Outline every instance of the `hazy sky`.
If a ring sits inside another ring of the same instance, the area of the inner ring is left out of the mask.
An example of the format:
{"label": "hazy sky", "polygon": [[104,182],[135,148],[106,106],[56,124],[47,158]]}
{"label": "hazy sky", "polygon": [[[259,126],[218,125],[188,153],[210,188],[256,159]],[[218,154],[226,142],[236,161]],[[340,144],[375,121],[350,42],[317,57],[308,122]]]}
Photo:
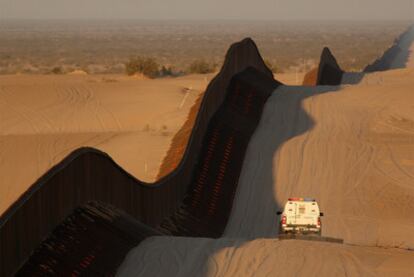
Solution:
{"label": "hazy sky", "polygon": [[43,19],[59,18],[66,19],[70,18],[139,19],[247,19],[251,20],[262,19],[336,19],[347,20],[354,19],[358,20],[365,19],[371,20],[376,19],[414,19],[414,0],[0,0],[0,19],[12,18]]}

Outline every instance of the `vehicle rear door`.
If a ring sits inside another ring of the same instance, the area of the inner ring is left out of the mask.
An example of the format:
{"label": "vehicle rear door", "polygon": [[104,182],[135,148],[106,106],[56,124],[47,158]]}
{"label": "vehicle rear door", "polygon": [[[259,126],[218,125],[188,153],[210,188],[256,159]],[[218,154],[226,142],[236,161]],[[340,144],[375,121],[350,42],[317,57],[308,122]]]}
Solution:
{"label": "vehicle rear door", "polygon": [[301,202],[296,202],[295,211],[295,224],[298,225],[304,225],[303,220],[306,214],[306,207],[305,203]]}
{"label": "vehicle rear door", "polygon": [[295,225],[296,223],[296,217],[297,211],[296,202],[290,201],[289,201],[285,208],[285,212],[287,217],[287,224],[290,225]]}
{"label": "vehicle rear door", "polygon": [[298,216],[297,220],[298,224],[303,225],[316,225],[315,220],[316,220],[315,215],[315,209],[313,205],[312,207],[312,202],[310,202],[304,201],[306,202],[301,202],[299,205],[298,212]]}

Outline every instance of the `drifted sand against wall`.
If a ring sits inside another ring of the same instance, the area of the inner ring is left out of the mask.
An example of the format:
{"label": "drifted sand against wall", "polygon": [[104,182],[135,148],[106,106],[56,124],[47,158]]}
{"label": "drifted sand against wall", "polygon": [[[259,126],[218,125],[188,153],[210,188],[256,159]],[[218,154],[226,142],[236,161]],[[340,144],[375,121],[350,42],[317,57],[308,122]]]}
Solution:
{"label": "drifted sand against wall", "polygon": [[173,171],[179,164],[182,159],[187,145],[194,126],[195,121],[204,95],[200,95],[197,99],[194,104],[191,108],[187,118],[183,125],[175,135],[168,150],[166,155],[163,160],[158,173],[157,179],[161,179]]}
{"label": "drifted sand against wall", "polygon": [[306,86],[316,86],[318,81],[318,72],[319,68],[317,67],[307,73],[304,77],[303,84],[301,85]]}

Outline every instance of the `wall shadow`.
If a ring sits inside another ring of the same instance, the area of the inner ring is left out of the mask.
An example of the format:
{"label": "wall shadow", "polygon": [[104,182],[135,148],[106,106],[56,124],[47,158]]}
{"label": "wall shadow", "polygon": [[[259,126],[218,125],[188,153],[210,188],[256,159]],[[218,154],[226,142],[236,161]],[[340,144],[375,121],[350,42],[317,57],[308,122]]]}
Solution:
{"label": "wall shadow", "polygon": [[344,73],[342,76],[341,84],[346,85],[355,85],[360,83],[363,79],[366,74],[365,72],[344,72]]}

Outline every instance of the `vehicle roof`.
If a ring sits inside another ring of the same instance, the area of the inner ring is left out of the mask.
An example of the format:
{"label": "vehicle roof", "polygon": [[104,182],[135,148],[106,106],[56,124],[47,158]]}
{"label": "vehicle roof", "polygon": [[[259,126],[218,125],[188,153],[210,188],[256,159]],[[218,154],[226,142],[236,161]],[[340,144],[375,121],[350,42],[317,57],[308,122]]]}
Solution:
{"label": "vehicle roof", "polygon": [[300,201],[303,202],[315,202],[317,201],[313,198],[308,198],[296,197],[292,197],[287,199],[289,200],[287,201],[296,202]]}
{"label": "vehicle roof", "polygon": [[[315,211],[313,212],[319,213],[319,206],[317,202],[316,201],[312,201],[296,200],[288,200],[285,205],[284,210],[285,213],[286,211],[287,213],[288,209],[293,209],[290,207],[294,204],[300,203],[302,205],[309,206],[307,207],[312,206]],[[306,212],[308,212],[307,210]]]}

